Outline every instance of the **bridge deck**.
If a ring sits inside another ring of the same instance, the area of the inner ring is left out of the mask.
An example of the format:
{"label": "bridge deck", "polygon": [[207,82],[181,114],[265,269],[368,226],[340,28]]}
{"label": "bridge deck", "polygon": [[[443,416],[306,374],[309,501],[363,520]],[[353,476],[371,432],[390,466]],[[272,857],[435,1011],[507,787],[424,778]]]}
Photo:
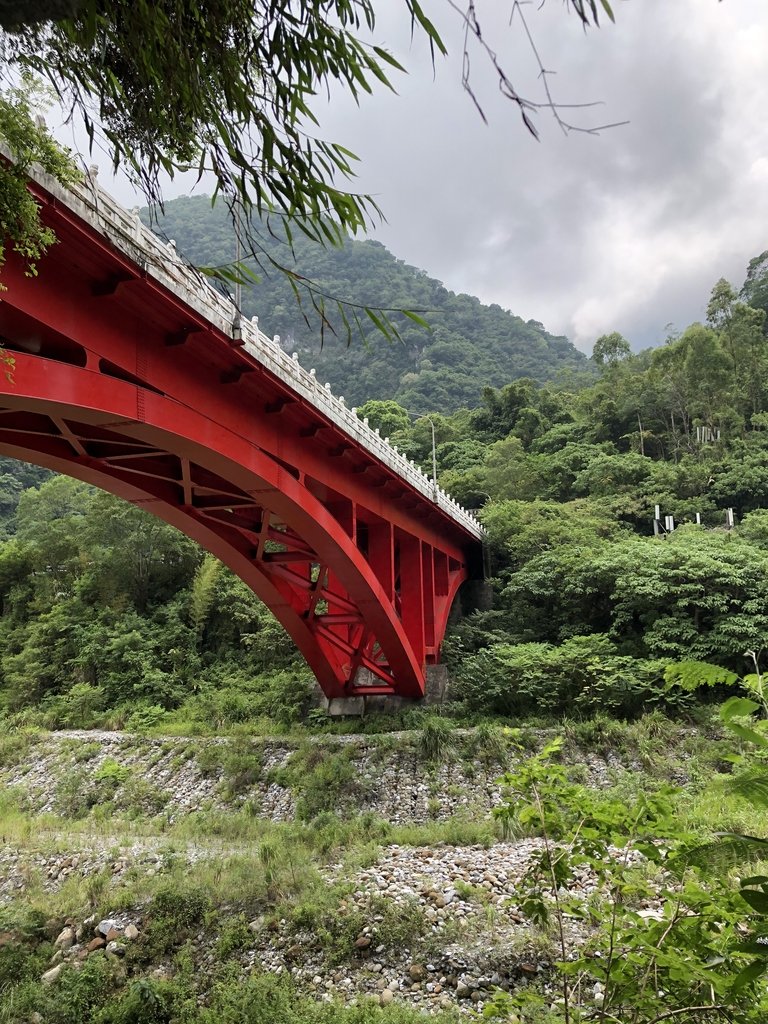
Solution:
{"label": "bridge deck", "polygon": [[[307,411],[310,407],[321,425],[332,426],[341,446],[354,446],[357,455],[375,462],[401,481],[418,501],[426,506],[423,511],[431,519],[442,520],[452,534],[459,532],[480,542],[485,534],[478,520],[424,474],[420,467],[409,461],[332,393],[329,386],[320,384],[312,371],[304,370],[296,356],[289,357],[276,341],[262,332],[255,321],[242,320],[234,303],[214,289],[203,275],[188,264],[172,245],[165,243],[142,223],[137,210],[129,211],[98,185],[94,175],[87,176],[82,183],[68,190],[38,169],[31,177],[31,188],[44,204],[54,202],[58,219],[69,214],[86,223],[132,264],[141,278],[160,287],[181,301],[195,315],[188,325],[190,336],[207,326],[228,338],[242,375],[244,364],[254,363],[272,377],[283,397],[276,400]],[[179,337],[179,359],[184,358],[184,337]]]}

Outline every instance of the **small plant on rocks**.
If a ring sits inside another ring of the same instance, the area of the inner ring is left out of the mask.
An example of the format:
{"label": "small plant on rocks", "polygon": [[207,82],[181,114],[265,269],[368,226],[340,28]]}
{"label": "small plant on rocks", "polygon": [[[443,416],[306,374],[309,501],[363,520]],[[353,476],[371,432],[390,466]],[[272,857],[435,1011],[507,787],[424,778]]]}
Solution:
{"label": "small plant on rocks", "polygon": [[431,716],[425,721],[418,739],[418,753],[426,761],[436,763],[451,759],[456,753],[454,728],[450,722],[443,718],[435,716]]}
{"label": "small plant on rocks", "polygon": [[147,912],[148,924],[144,934],[142,943],[144,958],[150,959],[167,952],[182,945],[193,929],[202,925],[207,915],[212,909],[212,902],[207,892],[199,887],[173,883],[164,886],[157,891],[150,902]]}
{"label": "small plant on rocks", "polygon": [[[768,909],[767,879],[752,878],[752,903],[732,887],[726,875],[691,867],[690,853],[696,837],[681,835],[671,786],[639,792],[632,801],[607,798],[568,782],[564,767],[556,761],[562,745],[558,739],[503,777],[507,802],[495,812],[503,819],[513,818],[542,836],[541,853],[533,858],[521,885],[519,905],[529,918],[554,929],[560,960],[556,965],[556,996],[528,986],[515,993],[498,992],[483,1010],[486,1018],[571,1024],[595,1020],[625,1024],[660,1024],[665,1020],[730,1021],[742,1024],[762,1024],[768,1012],[768,994],[759,979],[767,964],[753,961],[755,953],[743,939],[750,932],[749,907]],[[578,954],[568,954],[567,921],[575,917],[594,923],[595,905],[575,892],[585,867],[597,878],[603,912],[590,941]],[[643,864],[655,865],[655,871],[637,870]]]}

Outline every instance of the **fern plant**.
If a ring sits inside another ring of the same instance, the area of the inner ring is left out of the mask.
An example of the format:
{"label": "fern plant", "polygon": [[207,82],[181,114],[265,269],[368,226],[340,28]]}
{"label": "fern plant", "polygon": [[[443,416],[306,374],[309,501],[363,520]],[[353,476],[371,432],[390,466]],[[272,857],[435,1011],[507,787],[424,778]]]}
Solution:
{"label": "fern plant", "polygon": [[[721,783],[726,794],[748,802],[754,808],[768,810],[768,769],[762,759],[768,754],[768,722],[757,715],[765,711],[765,705],[749,698],[733,697],[720,710],[720,719],[731,734],[737,737],[744,746],[743,752],[730,756],[736,770]],[[737,991],[768,974],[768,876],[763,874],[751,875],[747,873],[740,878],[738,893],[752,913],[743,935],[732,947],[735,954],[750,957],[751,961],[733,983]],[[685,863],[697,865],[709,872],[716,870],[722,873],[735,869],[743,869],[751,864],[768,861],[768,838],[735,832],[723,832],[716,835],[713,840],[686,852]]]}
{"label": "fern plant", "polygon": [[[693,835],[681,835],[677,810],[682,793],[666,786],[638,791],[632,799],[601,794],[569,782],[559,758],[562,743],[556,740],[503,776],[505,802],[494,813],[503,821],[512,820],[540,837],[539,851],[532,856],[515,901],[530,920],[551,927],[559,950],[553,982],[561,997],[553,1007],[551,994],[528,985],[512,992],[497,992],[485,1005],[483,1017],[532,1024],[545,1019],[553,1024],[580,1024],[597,1020],[617,1024],[658,1024],[671,1019],[762,1024],[768,1017],[768,993],[762,977],[768,964],[768,875],[745,877],[736,889],[729,878],[729,865],[748,851],[768,859],[768,842],[755,837],[720,835],[704,848]],[[724,709],[724,721],[734,725],[745,742],[754,733],[762,747],[768,737],[742,720],[759,707],[745,698],[737,698]],[[569,920],[581,919],[592,928],[589,943],[580,953],[574,953],[567,939]],[[738,772],[733,783],[749,794],[754,786],[768,806],[768,781]],[[577,883],[585,865],[598,881],[594,900],[586,902]]]}
{"label": "fern plant", "polygon": [[221,570],[221,563],[213,555],[206,553],[195,574],[190,591],[190,616],[200,644],[214,599],[216,586]]}

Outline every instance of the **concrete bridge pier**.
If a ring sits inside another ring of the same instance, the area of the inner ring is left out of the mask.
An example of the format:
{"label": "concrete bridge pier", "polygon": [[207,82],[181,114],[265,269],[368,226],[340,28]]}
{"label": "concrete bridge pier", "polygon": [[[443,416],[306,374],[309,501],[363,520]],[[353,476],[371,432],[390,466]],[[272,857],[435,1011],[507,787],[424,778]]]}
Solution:
{"label": "concrete bridge pier", "polygon": [[[427,706],[439,706],[450,698],[449,694],[450,682],[447,666],[440,664],[426,666],[425,696],[418,700],[391,695],[356,696],[328,698],[320,691],[319,706],[328,712],[330,717],[362,717],[371,712],[392,713],[412,705]],[[360,668],[355,680],[355,686],[375,685],[377,681],[375,676],[367,670]]]}

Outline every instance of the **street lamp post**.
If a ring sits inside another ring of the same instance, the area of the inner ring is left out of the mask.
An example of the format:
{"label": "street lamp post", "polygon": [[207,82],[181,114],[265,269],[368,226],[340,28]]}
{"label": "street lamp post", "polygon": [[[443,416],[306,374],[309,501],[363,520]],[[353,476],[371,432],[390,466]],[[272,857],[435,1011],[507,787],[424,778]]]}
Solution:
{"label": "street lamp post", "polygon": [[438,491],[437,476],[436,453],[436,444],[435,427],[434,422],[429,414],[423,414],[411,413],[406,410],[409,416],[417,420],[423,418],[429,422],[431,430],[431,448],[432,476],[433,493],[436,500]]}
{"label": "street lamp post", "polygon": [[437,478],[436,455],[435,426],[432,418],[427,415],[428,422],[429,420],[431,431],[432,453],[432,475],[433,489],[436,494],[437,490]]}

